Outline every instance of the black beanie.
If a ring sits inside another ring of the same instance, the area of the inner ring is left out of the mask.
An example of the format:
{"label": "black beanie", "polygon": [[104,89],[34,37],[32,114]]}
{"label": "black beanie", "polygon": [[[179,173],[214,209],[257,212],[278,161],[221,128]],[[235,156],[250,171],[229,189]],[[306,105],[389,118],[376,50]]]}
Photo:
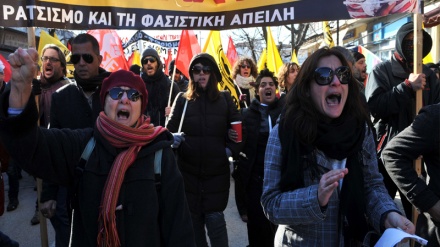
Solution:
{"label": "black beanie", "polygon": [[146,64],[144,62],[144,58],[148,56],[150,56],[155,57],[159,65],[159,68],[162,68],[162,63],[159,56],[157,51],[156,50],[152,48],[150,48],[146,49],[142,54],[142,58],[141,61],[142,65]]}

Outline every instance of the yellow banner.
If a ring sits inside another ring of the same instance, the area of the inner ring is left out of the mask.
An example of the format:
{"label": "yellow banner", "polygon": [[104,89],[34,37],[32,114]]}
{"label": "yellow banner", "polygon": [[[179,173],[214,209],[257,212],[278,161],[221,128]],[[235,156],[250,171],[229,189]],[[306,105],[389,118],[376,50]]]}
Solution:
{"label": "yellow banner", "polygon": [[[61,0],[34,0],[30,1],[0,0],[0,26],[17,27],[28,27],[32,26],[53,28],[86,30],[95,29],[173,30],[219,30],[282,25],[294,23],[300,23],[346,19],[362,17],[376,17],[383,15],[414,12],[416,0],[403,7],[399,5],[385,13],[381,11],[373,12],[368,8],[358,1],[314,0],[226,0],[134,0],[127,1],[113,0],[73,0],[69,1]],[[385,1],[382,5],[388,5]],[[381,6],[378,10],[384,9]]]}
{"label": "yellow banner", "polygon": [[233,100],[239,110],[239,102],[237,94],[235,88],[234,83],[230,75],[231,71],[231,67],[222,47],[220,33],[219,31],[211,31],[208,36],[203,51],[213,56],[219,68],[222,75],[222,81],[218,83],[219,90],[226,90],[230,92]]}

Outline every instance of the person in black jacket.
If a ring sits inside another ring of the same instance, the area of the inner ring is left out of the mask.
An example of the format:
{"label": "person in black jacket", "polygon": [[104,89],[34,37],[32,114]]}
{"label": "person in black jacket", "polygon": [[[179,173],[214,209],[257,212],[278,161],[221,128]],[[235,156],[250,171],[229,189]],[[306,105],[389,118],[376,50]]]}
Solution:
{"label": "person in black jacket", "polygon": [[[180,90],[178,86],[174,81],[172,85],[170,80],[163,71],[163,65],[156,50],[152,48],[148,48],[143,52],[141,61],[142,65],[142,71],[141,76],[146,85],[147,89],[150,93],[149,103],[146,110],[145,114],[150,116],[152,123],[156,126],[165,126],[167,117],[168,117],[171,109],[171,105]],[[170,90],[172,90],[171,99],[170,98]]]}
{"label": "person in black jacket", "polygon": [[[247,225],[249,243],[250,247],[266,247],[274,245],[274,238],[276,230],[276,226],[269,221],[265,216],[260,201],[262,193],[264,170],[264,157],[269,133],[276,122],[284,105],[284,96],[279,101],[276,95],[276,90],[278,86],[277,80],[271,71],[266,69],[261,71],[256,79],[255,90],[257,94],[255,99],[251,103],[250,108],[242,109],[243,127],[245,134],[244,147],[240,155],[238,166],[239,176],[245,188],[246,195],[248,220]],[[229,131],[235,132],[233,129]],[[233,133],[234,137],[237,134]]]}
{"label": "person in black jacket", "polygon": [[[409,201],[422,213],[417,217],[416,231],[417,235],[428,240],[427,246],[440,246],[440,231],[439,227],[440,221],[440,172],[439,168],[440,162],[440,103],[423,107],[411,125],[406,128],[392,139],[387,145],[382,154],[385,167],[390,176]],[[426,182],[422,177],[419,177],[416,171],[413,167],[413,161],[422,155],[426,166],[426,170],[429,178]]]}
{"label": "person in black jacket", "polygon": [[[19,49],[8,57],[12,68],[11,90],[0,98],[0,138],[5,141],[10,154],[24,170],[33,175],[59,184],[68,185],[76,183],[77,206],[74,211],[70,246],[104,246],[108,247],[125,246],[186,246],[195,247],[190,215],[184,192],[183,180],[176,163],[171,146],[173,142],[172,135],[163,127],[150,124],[150,119],[143,114],[148,102],[148,93],[141,78],[131,72],[122,70],[113,73],[103,81],[99,99],[104,110],[100,112],[94,127],[80,130],[62,129],[44,129],[37,126],[38,113],[32,93],[31,84],[37,53],[35,49]],[[92,143],[87,156],[82,155],[88,143]],[[156,188],[156,175],[160,175],[160,189]],[[155,166],[160,162],[161,173],[155,172]],[[158,151],[163,153],[156,157]]]}
{"label": "person in black jacket", "polygon": [[228,238],[226,224],[223,212],[228,204],[230,181],[230,171],[228,158],[233,154],[238,155],[242,143],[235,143],[227,137],[231,122],[242,120],[229,92],[219,92],[217,85],[222,79],[221,73],[213,57],[206,53],[201,53],[193,57],[189,67],[190,80],[187,92],[179,95],[173,104],[169,122],[166,127],[174,134],[174,141],[173,145],[177,153],[179,167],[185,182],[185,189],[191,212],[197,247],[208,247],[207,243],[205,227],[206,226],[211,245],[213,247],[219,246],[223,247],[228,246]]}
{"label": "person in black jacket", "polygon": [[[380,63],[373,69],[369,75],[365,90],[365,94],[372,117],[377,137],[377,149],[379,161],[379,167],[380,171],[384,177],[384,182],[391,197],[394,198],[398,189],[386,171],[382,163],[381,156],[381,152],[388,142],[401,131],[411,124],[415,115],[416,91],[422,91],[422,100],[424,106],[434,104],[440,102],[440,84],[432,70],[423,65],[423,72],[419,74],[413,73],[414,53],[414,49],[413,45],[414,39],[414,25],[411,21],[400,27],[396,35],[396,50],[393,54],[390,60]],[[432,48],[432,40],[430,35],[425,31],[423,31],[423,46],[422,57],[426,56]],[[412,205],[401,192],[400,194],[407,218],[412,218]]]}
{"label": "person in black jacket", "polygon": [[[102,58],[98,41],[91,34],[80,34],[71,41],[72,49],[71,61],[75,67],[74,75],[75,81],[64,86],[52,93],[52,100],[50,106],[50,115],[47,119],[50,128],[60,128],[80,129],[89,127],[93,127],[97,117],[102,109],[99,99],[100,88],[103,80],[111,74],[100,67]],[[71,202],[72,192],[66,186],[60,186],[49,181],[43,180],[43,188],[40,200],[42,202],[40,210],[45,217],[49,218],[56,231],[56,243],[57,247],[68,246],[70,236],[71,220]]]}

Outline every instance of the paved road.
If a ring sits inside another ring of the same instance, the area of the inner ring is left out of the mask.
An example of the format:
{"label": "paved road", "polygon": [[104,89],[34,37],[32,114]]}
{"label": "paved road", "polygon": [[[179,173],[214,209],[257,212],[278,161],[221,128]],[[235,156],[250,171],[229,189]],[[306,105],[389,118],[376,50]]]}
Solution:
{"label": "paved road", "polygon": [[[0,230],[12,238],[20,243],[20,247],[37,247],[41,246],[40,229],[40,225],[31,226],[30,221],[35,211],[35,202],[37,194],[34,190],[35,182],[33,178],[26,173],[22,172],[24,178],[20,180],[19,205],[15,211],[9,212],[5,212],[3,216],[0,217]],[[225,214],[228,229],[229,241],[230,247],[244,247],[248,246],[246,225],[241,221],[235,205],[234,184],[233,178],[231,180],[230,199]],[[49,242],[49,247],[54,246],[54,231],[49,221],[47,221],[48,236]],[[4,172],[5,184],[5,208],[8,202],[7,195],[8,186],[7,183],[7,176]]]}

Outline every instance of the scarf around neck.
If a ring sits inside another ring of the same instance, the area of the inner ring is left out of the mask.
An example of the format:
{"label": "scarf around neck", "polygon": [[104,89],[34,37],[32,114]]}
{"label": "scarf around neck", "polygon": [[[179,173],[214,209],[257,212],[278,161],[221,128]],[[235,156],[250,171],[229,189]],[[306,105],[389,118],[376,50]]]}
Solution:
{"label": "scarf around neck", "polygon": [[240,88],[249,89],[249,97],[250,103],[254,97],[255,99],[255,90],[254,86],[250,85],[251,82],[255,82],[255,78],[253,76],[245,77],[242,76],[238,74],[236,77],[235,81],[236,83]]}
{"label": "scarf around neck", "polygon": [[123,125],[116,122],[107,117],[104,112],[100,112],[96,122],[97,128],[101,134],[113,147],[125,149],[118,154],[113,163],[102,194],[99,218],[99,230],[97,240],[98,246],[115,247],[120,246],[120,242],[116,226],[116,219],[115,214],[116,206],[121,186],[127,170],[134,162],[140,149],[154,140],[160,134],[167,130],[161,126],[154,127],[150,122],[150,119],[144,115],[139,118],[134,128]]}
{"label": "scarf around neck", "polygon": [[[344,237],[360,239],[362,240],[367,231],[368,227],[365,217],[365,208],[366,202],[364,192],[363,160],[360,153],[365,135],[365,123],[360,123],[352,116],[344,115],[339,118],[334,120],[330,123],[319,122],[317,126],[318,130],[317,137],[313,143],[309,145],[303,144],[295,135],[291,129],[286,129],[285,124],[286,119],[282,115],[280,125],[279,136],[281,144],[282,154],[282,162],[280,186],[282,191],[289,191],[304,187],[304,169],[309,168],[319,172],[316,162],[316,158],[312,155],[315,149],[322,151],[327,157],[334,159],[341,160],[346,158],[346,167],[349,172],[344,178],[340,199],[340,211],[342,215],[346,217],[349,225],[349,232]],[[317,179],[320,179],[322,174],[318,174]]]}

